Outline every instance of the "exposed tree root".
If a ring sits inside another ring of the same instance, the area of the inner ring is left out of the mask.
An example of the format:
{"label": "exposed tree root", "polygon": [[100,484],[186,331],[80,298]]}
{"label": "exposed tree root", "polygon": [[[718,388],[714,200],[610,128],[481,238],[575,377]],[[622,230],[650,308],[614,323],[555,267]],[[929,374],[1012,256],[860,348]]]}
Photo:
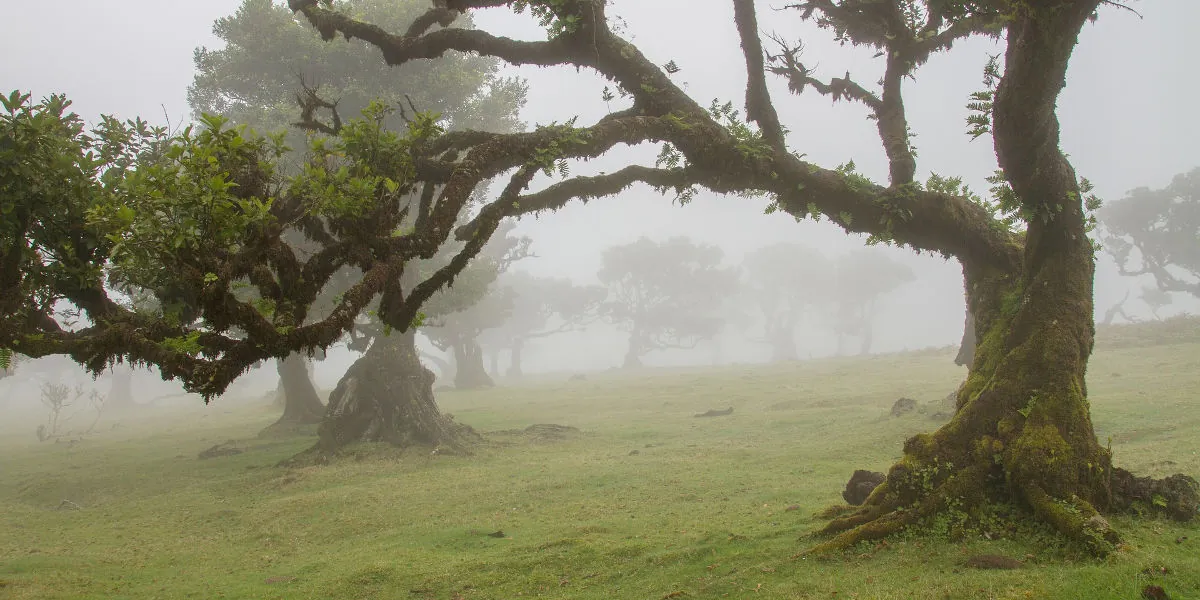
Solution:
{"label": "exposed tree root", "polygon": [[[831,507],[839,510],[826,510],[823,515],[834,518],[816,535],[833,537],[804,551],[802,555],[825,555],[851,548],[860,542],[881,539],[911,526],[916,526],[944,512],[955,511],[963,516],[977,515],[996,494],[1012,488],[1005,484],[1005,472],[997,466],[982,464],[958,470],[931,489],[921,491],[916,499],[889,486],[889,482],[903,481],[913,472],[903,462],[892,468],[888,481],[878,487],[861,507]],[[1120,545],[1121,537],[1092,503],[1078,497],[1060,498],[1050,495],[1038,482],[1019,485],[1020,495],[1012,498],[1021,500],[1032,517],[1051,526],[1066,538],[1080,545],[1096,556],[1105,556]],[[1111,481],[1112,501],[1107,508],[1113,511],[1163,514],[1183,522],[1194,518],[1200,502],[1200,487],[1194,479],[1184,475],[1174,475],[1164,479],[1138,478],[1123,469],[1114,469]]]}
{"label": "exposed tree root", "polygon": [[[981,500],[989,468],[969,467],[947,476],[934,488],[934,478],[938,476],[939,468],[910,470],[907,463],[902,462],[892,468],[887,481],[875,488],[859,511],[833,519],[818,534],[836,536],[808,550],[806,554],[824,554],[848,548],[862,541],[880,539],[933,516],[953,505],[959,505],[964,499],[977,498]],[[914,489],[904,483],[920,480],[920,489]]]}
{"label": "exposed tree root", "polygon": [[1077,497],[1066,499],[1055,498],[1046,493],[1037,483],[1028,483],[1023,488],[1025,498],[1037,518],[1051,525],[1068,539],[1081,543],[1096,556],[1104,556],[1117,547],[1121,540],[1119,535],[1089,502]]}
{"label": "exposed tree root", "polygon": [[437,453],[470,454],[472,446],[481,438],[470,426],[456,423],[450,415],[442,413],[437,406],[432,389],[435,376],[418,361],[411,331],[398,333],[376,340],[366,354],[351,366],[331,394],[326,412],[317,430],[318,440],[315,446],[295,457],[293,464],[321,463],[339,455],[355,444],[382,442],[398,448],[416,447],[429,448]]}

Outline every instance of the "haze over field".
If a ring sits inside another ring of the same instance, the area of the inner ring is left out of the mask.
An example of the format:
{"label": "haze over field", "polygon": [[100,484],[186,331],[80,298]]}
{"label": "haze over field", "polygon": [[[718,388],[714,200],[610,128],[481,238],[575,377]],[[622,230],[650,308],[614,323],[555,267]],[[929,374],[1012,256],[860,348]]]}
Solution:
{"label": "haze over field", "polygon": [[[1199,161],[1200,120],[1188,118],[1199,84],[1189,75],[1200,41],[1188,31],[1200,16],[1200,4],[1187,0],[1166,0],[1136,5],[1144,18],[1114,10],[1085,29],[1070,68],[1068,86],[1060,103],[1064,145],[1081,175],[1093,180],[1101,197],[1115,199],[1137,186],[1159,187]],[[21,58],[0,63],[0,80],[40,95],[62,92],[74,101],[73,109],[90,119],[107,114],[178,126],[191,120],[185,92],[193,77],[192,53],[198,46],[219,47],[211,22],[236,10],[236,0],[196,3],[137,0],[109,3],[72,1],[18,3],[7,9],[10,31],[0,42],[4,56]],[[515,233],[532,237],[534,257],[519,262],[513,269],[594,284],[602,249],[646,236],[659,240],[678,235],[721,246],[730,265],[760,246],[782,241],[803,243],[836,257],[862,245],[862,237],[848,236],[831,223],[795,222],[785,214],[762,215],[765,200],[718,197],[704,191],[683,209],[641,184],[620,195],[521,220]],[[965,133],[967,95],[978,88],[982,65],[1000,46],[976,37],[961,43],[952,53],[935,55],[916,80],[906,83],[906,102],[924,177],[930,172],[961,176],[975,189],[983,192],[994,161],[990,139],[971,141]],[[612,10],[624,19],[634,42],[659,64],[673,59],[682,69],[677,77],[696,98],[730,100],[729,91],[743,89],[745,77],[729,6],[715,0],[702,0],[707,10],[686,10],[695,0],[618,1]],[[955,262],[902,249],[880,248],[892,259],[913,269],[919,283],[891,291],[879,305],[873,351],[888,352],[958,343],[962,325],[961,270]],[[783,80],[768,80],[781,103],[785,123],[800,139],[809,159],[828,167],[853,159],[861,172],[876,180],[886,179],[887,166],[873,127],[861,106],[816,95],[787,96]],[[529,81],[531,90],[521,118],[530,124],[566,121],[577,114],[584,123],[606,114],[600,77],[566,68],[505,68]],[[526,372],[603,369],[618,365],[625,335],[599,324],[582,333],[567,334],[529,347],[525,359]],[[796,19],[772,21],[771,3],[760,2],[763,30],[804,37],[808,56],[819,57],[818,71],[832,77],[849,69],[868,82],[880,72],[869,50],[837,46],[827,31],[795,28]],[[763,361],[770,356],[763,344],[724,334],[721,347],[658,353],[647,360],[657,365]],[[1097,271],[1096,310],[1100,313],[1148,280],[1118,277],[1110,257],[1101,253]],[[486,9],[477,16],[479,26],[520,39],[538,39],[543,33],[530,18]],[[331,388],[354,356],[337,350],[315,370],[318,384]],[[800,356],[827,356],[837,348],[829,332],[812,331],[799,337]],[[571,166],[574,173],[593,173],[618,168],[623,157]],[[1159,315],[1194,310],[1197,301],[1177,293],[1174,304]],[[1128,314],[1147,319],[1151,311],[1135,300],[1127,305]],[[637,148],[645,163],[653,162],[657,147]],[[274,373],[266,373],[253,388],[268,389]],[[46,35],[44,24],[54,22],[55,35]]]}

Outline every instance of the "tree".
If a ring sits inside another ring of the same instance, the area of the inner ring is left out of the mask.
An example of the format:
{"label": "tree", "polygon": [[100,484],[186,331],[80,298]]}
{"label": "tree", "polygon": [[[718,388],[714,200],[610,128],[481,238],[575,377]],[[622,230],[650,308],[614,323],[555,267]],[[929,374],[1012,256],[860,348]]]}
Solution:
{"label": "tree", "polygon": [[795,243],[778,243],[763,247],[747,255],[743,263],[743,270],[748,280],[747,287],[764,318],[765,341],[772,346],[772,361],[786,361],[799,359],[795,338],[796,329],[805,312],[828,302],[834,283],[834,272],[828,259],[817,250]]}
{"label": "tree", "polygon": [[[1108,204],[1097,213],[1103,225],[1101,238],[1105,249],[1115,260],[1122,275],[1133,276],[1151,274],[1161,292],[1184,292],[1200,298],[1200,231],[1200,167],[1176,176],[1168,186],[1157,191],[1144,187],[1132,190],[1126,198]],[[1170,300],[1149,290],[1147,301],[1155,310]]]}
{"label": "tree", "polygon": [[[881,93],[873,94],[847,76],[837,85],[819,82],[834,95],[868,105],[889,159],[890,181],[879,185],[847,168],[829,169],[813,163],[791,146],[767,84],[768,66],[788,79],[793,92],[820,88],[814,71],[800,64],[798,45],[767,57],[753,0],[732,0],[748,76],[744,120],[731,102],[702,107],[671,79],[679,65],[657,65],[610,26],[607,3],[597,0],[440,0],[405,28],[386,30],[312,0],[289,1],[325,38],[358,38],[380,49],[385,64],[396,66],[457,52],[491,56],[516,65],[568,65],[597,72],[617,86],[625,106],[588,125],[549,125],[524,133],[491,134],[468,132],[412,135],[413,183],[435,181],[444,185],[433,228],[386,243],[379,264],[394,267],[444,241],[470,190],[495,173],[513,173],[503,192],[455,235],[476,253],[501,218],[552,209],[577,198],[590,200],[619,192],[640,181],[687,200],[698,185],[719,193],[769,196],[771,211],[827,218],[850,233],[959,259],[979,341],[953,417],[940,430],[908,439],[901,459],[861,506],[831,521],[821,532],[832,537],[810,551],[827,552],[895,532],[954,508],[954,514],[978,514],[992,502],[1011,501],[1099,555],[1109,552],[1120,538],[1100,513],[1140,506],[1182,519],[1194,518],[1200,499],[1195,480],[1182,474],[1159,480],[1136,477],[1112,464],[1112,456],[1096,439],[1088,411],[1085,371],[1094,340],[1093,305],[1094,250],[1087,236],[1093,200],[1061,149],[1055,105],[1080,31],[1105,0],[1054,0],[1049,2],[888,0],[877,2],[802,1],[792,5],[800,19],[815,19],[848,43],[876,48],[887,62]],[[249,327],[246,339],[196,335],[201,348],[222,348],[221,360],[150,351],[148,344],[191,332],[161,327],[138,332],[123,313],[103,313],[89,293],[102,297],[93,279],[63,278],[48,286],[104,323],[95,330],[63,333],[46,324],[43,311],[17,318],[17,307],[40,306],[20,291],[27,281],[48,281],[61,264],[33,261],[22,251],[18,269],[0,272],[0,345],[38,355],[67,352],[88,365],[115,355],[132,355],[187,377],[193,388],[218,391],[254,360],[331,343],[363,305],[346,306],[345,320],[280,332],[246,317],[236,321]],[[908,165],[915,162],[904,116],[901,83],[934,53],[949,50],[955,41],[978,33],[1004,39],[1004,54],[986,70],[985,88],[971,99],[973,134],[991,136],[999,170],[990,202],[935,177],[919,186]],[[524,192],[536,171],[606,154],[614,145],[651,142],[664,144],[657,166],[630,165],[601,175],[567,177],[538,192]],[[513,40],[483,31],[448,28],[461,14],[480,9],[530,10],[547,27],[547,40]],[[385,320],[405,332],[422,301],[454,273],[403,296],[376,270],[349,297],[355,302],[381,292]],[[50,161],[30,147],[15,155],[21,164],[67,164],[78,159]],[[226,314],[205,294],[199,313],[215,321]],[[92,245],[59,246],[63,256],[92,258]],[[12,260],[12,237],[0,239],[0,265]],[[121,345],[85,344],[117,330]],[[73,215],[69,202],[52,220],[61,223]],[[18,218],[16,231],[35,231],[33,222]],[[76,180],[69,171],[48,185]],[[58,239],[37,229],[34,241]],[[0,193],[0,204],[15,196]]]}
{"label": "tree", "polygon": [[[290,2],[329,39],[338,34],[363,40],[379,48],[387,65],[400,65],[457,51],[493,56],[515,65],[570,65],[595,71],[614,83],[629,103],[584,130],[588,135],[618,125],[630,139],[665,144],[656,168],[632,165],[602,175],[571,178],[520,199],[520,213],[556,208],[574,198],[591,199],[620,191],[637,181],[689,198],[697,185],[721,193],[769,195],[770,208],[798,217],[824,216],[849,232],[958,259],[962,263],[969,307],[979,339],[966,382],[959,389],[956,415],[936,433],[914,437],[905,444],[905,455],[860,509],[833,521],[822,531],[836,536],[813,550],[823,552],[891,533],[957,505],[972,511],[998,498],[1013,498],[1041,520],[1103,555],[1119,538],[1098,511],[1125,509],[1150,488],[1165,491],[1162,504],[1181,519],[1195,516],[1196,481],[1181,475],[1159,481],[1140,480],[1112,465],[1110,453],[1096,441],[1087,407],[1084,374],[1095,336],[1092,318],[1094,255],[1088,236],[1089,191],[1061,150],[1055,106],[1080,29],[1096,15],[1104,0],[1059,0],[1044,3],[889,0],[878,2],[803,1],[790,5],[799,15],[833,31],[845,43],[875,48],[886,62],[881,92],[873,92],[847,76],[824,81],[800,61],[800,45],[781,44],[778,54],[765,54],[753,0],[734,0],[734,24],[740,36],[748,77],[745,93],[746,123],[730,103],[704,108],[671,79],[678,65],[658,66],[610,26],[606,3],[592,0],[495,1],[451,0],[438,3],[407,29],[390,32],[308,0]],[[915,179],[915,158],[902,98],[902,83],[933,55],[974,34],[1004,39],[1003,63],[994,60],[986,71],[985,88],[972,97],[971,134],[992,137],[998,168],[991,202],[935,177],[920,186]],[[866,105],[876,123],[891,168],[887,185],[876,184],[849,169],[826,169],[807,161],[791,148],[766,82],[768,72],[784,76],[795,94],[809,89]],[[483,32],[432,28],[481,7],[531,11],[548,28],[546,41],[517,41]],[[557,157],[574,158],[575,152],[560,149]]]}
{"label": "tree", "polygon": [[[205,113],[222,114],[233,122],[264,130],[288,128],[298,117],[294,98],[302,83],[319,84],[324,96],[336,98],[339,109],[355,115],[376,99],[393,106],[418,107],[438,113],[445,127],[511,131],[520,127],[517,112],[524,101],[525,85],[521,80],[496,76],[498,60],[465,55],[393,71],[378,61],[372,48],[362,43],[325,44],[315,35],[311,26],[282,4],[269,0],[246,0],[235,14],[216,20],[213,31],[225,43],[221,49],[198,48],[193,56],[197,71],[187,97],[197,117]],[[276,427],[320,422],[325,410],[312,383],[304,355],[297,354],[276,361],[285,408]],[[425,3],[413,1],[384,3],[372,0],[344,0],[336,3],[337,9],[357,13],[384,26],[396,27],[409,22],[423,12]],[[346,272],[335,279],[342,283],[325,291],[323,305],[353,282],[358,273]],[[287,241],[302,252],[314,252],[321,243],[293,234]],[[291,128],[287,140],[294,148],[307,147],[303,129]],[[384,127],[391,129],[404,126],[403,115],[398,111],[384,117]],[[483,292],[461,285],[437,295]],[[454,250],[445,246],[436,261],[444,265]],[[402,370],[393,368],[396,377],[406,376]],[[360,338],[359,346],[364,349],[370,344]],[[470,27],[469,20],[458,25]]]}
{"label": "tree", "polygon": [[483,344],[485,348],[508,349],[511,361],[506,374],[510,377],[521,377],[523,373],[522,354],[527,344],[532,341],[571,331],[580,330],[597,318],[597,311],[607,295],[607,290],[601,286],[577,285],[565,278],[537,277],[524,272],[512,271],[502,274],[498,282],[499,292],[508,298],[511,308],[502,324],[484,333]]}
{"label": "tree", "polygon": [[[199,48],[194,53],[196,74],[187,96],[196,117],[206,113],[225,115],[232,121],[271,131],[283,129],[297,120],[294,98],[302,83],[320,88],[324,96],[337,99],[338,107],[346,114],[357,114],[375,100],[393,106],[411,106],[441,115],[448,129],[480,129],[492,131],[514,131],[522,128],[517,112],[524,103],[526,84],[520,79],[497,76],[498,61],[494,58],[460,54],[437,61],[414,63],[395,70],[378,60],[375,48],[359,41],[334,44],[323,43],[306,21],[277,0],[245,0],[234,15],[216,20],[212,31],[225,45],[219,49]],[[389,29],[404,27],[425,12],[428,3],[419,1],[339,0],[331,4],[336,10],[353,13]],[[403,118],[397,113],[387,118],[386,125],[390,130],[403,126]],[[454,27],[471,28],[469,15],[454,22]],[[289,141],[301,140],[300,131],[294,131]]]}
{"label": "tree", "polygon": [[484,351],[478,338],[486,331],[501,325],[512,308],[511,300],[507,295],[491,290],[485,290],[481,299],[463,311],[451,314],[435,322],[436,326],[424,328],[424,333],[439,350],[452,352],[454,360],[454,386],[459,389],[476,389],[495,386],[495,382],[489,374],[484,361]]}
{"label": "tree", "polygon": [[869,354],[873,340],[873,328],[879,297],[905,284],[915,280],[915,276],[911,269],[871,249],[860,249],[841,256],[836,261],[836,275],[833,294],[836,313],[834,320],[834,328],[838,338],[838,355],[843,353],[845,336],[856,336],[860,338],[860,355]]}
{"label": "tree", "polygon": [[[235,378],[262,360],[326,348],[345,334],[372,301],[378,299],[378,317],[388,326],[408,335],[423,302],[458,275],[508,213],[538,167],[518,167],[500,197],[482,207],[469,223],[479,235],[465,236],[459,251],[444,265],[420,278],[411,263],[432,255],[447,241],[474,189],[486,179],[513,168],[505,162],[474,158],[444,160],[416,148],[429,143],[452,150],[457,144],[427,112],[413,115],[399,134],[383,127],[388,108],[372,104],[362,117],[344,122],[332,111],[333,126],[316,118],[312,104],[303,110],[309,126],[330,133],[313,139],[308,162],[292,176],[275,168],[285,151],[281,136],[266,138],[207,114],[199,127],[173,135],[139,121],[123,123],[107,117],[89,133],[61,96],[36,103],[17,92],[2,99],[6,113],[0,115],[0,161],[4,170],[2,210],[7,215],[1,237],[0,345],[34,357],[66,353],[96,374],[118,361],[157,365],[165,378],[182,378],[187,389],[215,399]],[[318,451],[329,452],[360,438],[459,446],[464,430],[439,414],[428,389],[417,395],[379,397],[348,393],[322,426]],[[358,269],[361,275],[318,320],[307,319],[321,292],[342,269]],[[127,307],[113,298],[114,289],[145,291],[154,302]],[[283,236],[297,231],[321,244],[317,252],[299,253]],[[420,364],[384,343],[375,354],[418,370]]]}
{"label": "tree", "polygon": [[727,297],[735,290],[738,275],[733,269],[721,267],[723,252],[716,246],[694,243],[685,237],[674,237],[660,244],[644,237],[633,243],[609,248],[604,252],[598,278],[608,288],[610,300],[602,306],[602,314],[613,323],[629,332],[629,343],[623,366],[629,368],[641,366],[641,357],[650,351],[671,348],[689,348],[716,335],[725,322],[721,310]]}
{"label": "tree", "polygon": [[426,313],[438,315],[427,319],[429,326],[422,331],[439,350],[452,352],[455,365],[454,376],[455,388],[472,389],[494,386],[494,382],[485,368],[483,350],[479,340],[485,331],[501,326],[512,310],[512,297],[496,286],[497,278],[508,270],[512,263],[529,255],[530,238],[510,235],[516,223],[506,222],[485,246],[463,279],[467,281],[434,298],[426,307]]}

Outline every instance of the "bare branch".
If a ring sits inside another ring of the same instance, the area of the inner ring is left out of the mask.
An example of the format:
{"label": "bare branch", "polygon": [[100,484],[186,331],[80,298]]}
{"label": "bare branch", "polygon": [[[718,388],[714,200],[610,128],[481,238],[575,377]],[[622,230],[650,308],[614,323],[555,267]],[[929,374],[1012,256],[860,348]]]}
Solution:
{"label": "bare branch", "polygon": [[[571,50],[575,46],[568,37],[560,37],[544,42],[517,41],[510,38],[495,36],[480,30],[455,28],[444,29],[415,36],[391,34],[379,27],[320,6],[316,0],[288,0],[293,11],[301,12],[318,31],[324,40],[330,41],[340,32],[347,40],[357,38],[379,48],[387,65],[399,65],[415,59],[431,59],[440,57],[450,50],[497,57],[515,65],[529,64],[543,66],[562,64],[583,59]],[[407,33],[425,32],[434,22],[425,23],[419,19]]]}
{"label": "bare branch", "polygon": [[809,87],[826,96],[830,96],[834,102],[844,99],[854,100],[862,103],[874,111],[882,110],[882,100],[851,79],[848,71],[843,78],[833,78],[827,84],[811,76],[812,70],[808,68],[798,59],[803,50],[803,45],[789,46],[782,38],[773,35],[772,40],[781,48],[781,54],[767,56],[772,65],[766,69],[775,74],[783,76],[788,80],[789,88],[794,94],[799,94]]}
{"label": "bare branch", "polygon": [[[342,122],[337,109],[337,101],[330,102],[319,97],[315,87],[309,87],[301,80],[302,90],[296,94],[296,100],[301,109],[301,116],[299,121],[292,123],[295,127],[306,130],[319,132],[329,135],[337,135],[341,130]],[[332,125],[327,125],[316,118],[315,114],[317,110],[322,108],[329,109],[331,113]]]}
{"label": "bare branch", "polygon": [[764,138],[776,152],[785,153],[786,149],[783,130],[776,110],[771,100],[765,79],[764,51],[759,38],[757,18],[753,0],[734,0],[734,15],[746,64],[748,79],[746,94],[746,118],[759,124]]}
{"label": "bare branch", "polygon": [[[631,44],[613,33],[600,17],[580,8],[584,26],[573,35],[560,35],[547,42],[516,42],[477,31],[441,30],[413,39],[389,35],[381,30],[303,2],[293,4],[330,37],[337,32],[364,39],[380,47],[389,63],[436,56],[450,49],[496,57],[514,64],[569,64],[593,68],[614,81],[634,97],[639,117],[622,116],[581,131],[620,138],[630,144],[648,140],[669,141],[684,154],[691,168],[721,173],[724,188],[766,191],[777,194],[781,208],[798,217],[806,216],[811,206],[839,221],[847,230],[880,235],[923,250],[942,252],[968,259],[1010,266],[1019,246],[1010,233],[990,226],[991,216],[965,199],[909,189],[900,195],[875,186],[863,186],[834,171],[824,169],[772,148],[769,153],[745,154],[739,141],[672,81],[663,70]],[[425,150],[418,164],[419,178],[429,181],[448,181],[463,164],[455,156],[468,148],[477,153],[471,167],[484,169],[494,174],[519,166],[529,150],[545,142],[552,133],[494,134],[451,133],[429,149],[446,152],[439,160]],[[600,155],[610,144],[588,139],[588,149],[566,155]],[[843,93],[866,97],[863,88],[846,81]],[[479,3],[464,3],[467,9]],[[579,2],[580,7],[595,5]]]}
{"label": "bare branch", "polygon": [[475,257],[487,242],[505,216],[509,215],[515,210],[513,206],[522,191],[537,173],[537,167],[526,166],[519,169],[510,179],[504,190],[497,199],[484,207],[473,221],[475,234],[451,260],[448,264],[414,287],[402,305],[385,312],[381,308],[381,318],[392,327],[405,331],[410,327],[420,308],[436,291],[447,285],[452,285],[454,279],[471,259]]}

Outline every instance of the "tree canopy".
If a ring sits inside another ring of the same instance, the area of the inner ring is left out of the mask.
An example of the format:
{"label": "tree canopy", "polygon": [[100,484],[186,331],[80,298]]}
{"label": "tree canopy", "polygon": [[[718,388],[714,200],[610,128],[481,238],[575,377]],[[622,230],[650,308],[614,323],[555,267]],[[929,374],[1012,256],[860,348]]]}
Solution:
{"label": "tree canopy", "polygon": [[[316,137],[305,169],[295,176],[282,176],[275,165],[285,150],[280,136],[263,137],[214,115],[174,136],[139,121],[122,123],[108,117],[89,133],[60,95],[36,103],[16,92],[4,100],[2,152],[6,172],[4,204],[4,266],[3,345],[33,357],[65,352],[97,374],[113,361],[128,360],[158,365],[167,377],[181,377],[187,387],[211,398],[257,361],[299,349],[326,347],[342,335],[373,298],[381,296],[380,317],[392,327],[407,329],[416,317],[421,303],[460,272],[511,208],[516,188],[507,191],[507,204],[491,203],[472,221],[485,232],[468,240],[450,262],[427,277],[405,298],[390,286],[409,260],[433,255],[447,239],[481,172],[461,177],[457,194],[451,181],[434,194],[445,167],[423,165],[442,171],[418,193],[413,146],[446,142],[442,128],[426,113],[414,114],[401,134],[387,130],[382,123],[391,111],[378,104],[336,129],[337,137]],[[345,292],[324,319],[305,324],[307,312],[331,276],[345,266],[359,268],[365,275]],[[123,306],[115,294],[122,289],[149,291],[157,301],[153,312]],[[320,252],[301,256],[281,237],[292,229],[323,242]],[[399,227],[412,212],[417,216],[407,231]],[[528,181],[534,169],[528,166],[516,181]],[[249,287],[257,292],[249,299],[240,291]]]}
{"label": "tree canopy", "polygon": [[[365,43],[329,44],[322,42],[309,24],[283,4],[272,0],[245,0],[235,14],[217,20],[212,29],[225,46],[218,49],[198,48],[195,53],[196,74],[188,98],[197,116],[207,113],[224,115],[233,122],[262,130],[285,129],[298,119],[296,96],[310,86],[319,87],[322,98],[336,98],[338,109],[355,114],[376,100],[388,106],[431,111],[443,128],[512,131],[523,128],[516,116],[525,99],[525,84],[521,79],[498,77],[498,59],[460,54],[450,59],[392,68],[379,62],[375,48]],[[496,266],[475,260],[456,286],[441,289],[422,312],[434,320],[464,309],[482,297],[495,274]],[[381,26],[398,27],[415,19],[426,7],[419,1],[381,2],[370,0],[342,0],[332,6],[371,20]],[[345,269],[324,289],[322,310],[361,275],[357,270]],[[416,270],[433,271],[447,263],[462,244],[443,244],[427,264],[416,262]],[[311,252],[320,247],[321,241],[293,234],[287,240],[301,251]],[[379,327],[357,327],[355,347],[364,348]],[[384,128],[404,127],[404,111],[398,110],[384,116]],[[472,205],[482,201],[482,185],[459,217],[467,219]],[[290,142],[303,143],[302,128],[291,128]],[[517,243],[502,235],[488,246]],[[457,27],[472,27],[469,17],[453,24]]]}
{"label": "tree canopy", "polygon": [[[235,122],[270,131],[283,129],[297,121],[296,94],[303,86],[319,88],[323,97],[336,99],[340,110],[353,116],[373,101],[440,114],[447,129],[477,129],[493,131],[511,131],[523,128],[516,114],[525,101],[526,85],[521,79],[498,77],[499,61],[491,57],[465,54],[393,68],[379,61],[376,48],[360,41],[334,45],[322,42],[307,21],[294,13],[286,4],[271,0],[245,0],[235,14],[216,20],[212,31],[225,45],[219,49],[199,48],[194,53],[196,73],[187,95],[196,117],[206,114],[223,114]],[[334,9],[359,16],[389,30],[405,27],[424,12],[428,3],[419,1],[339,0],[331,5]],[[399,114],[393,114],[386,123],[393,129],[403,124]],[[471,28],[471,18],[467,16],[454,22],[453,27]]]}

